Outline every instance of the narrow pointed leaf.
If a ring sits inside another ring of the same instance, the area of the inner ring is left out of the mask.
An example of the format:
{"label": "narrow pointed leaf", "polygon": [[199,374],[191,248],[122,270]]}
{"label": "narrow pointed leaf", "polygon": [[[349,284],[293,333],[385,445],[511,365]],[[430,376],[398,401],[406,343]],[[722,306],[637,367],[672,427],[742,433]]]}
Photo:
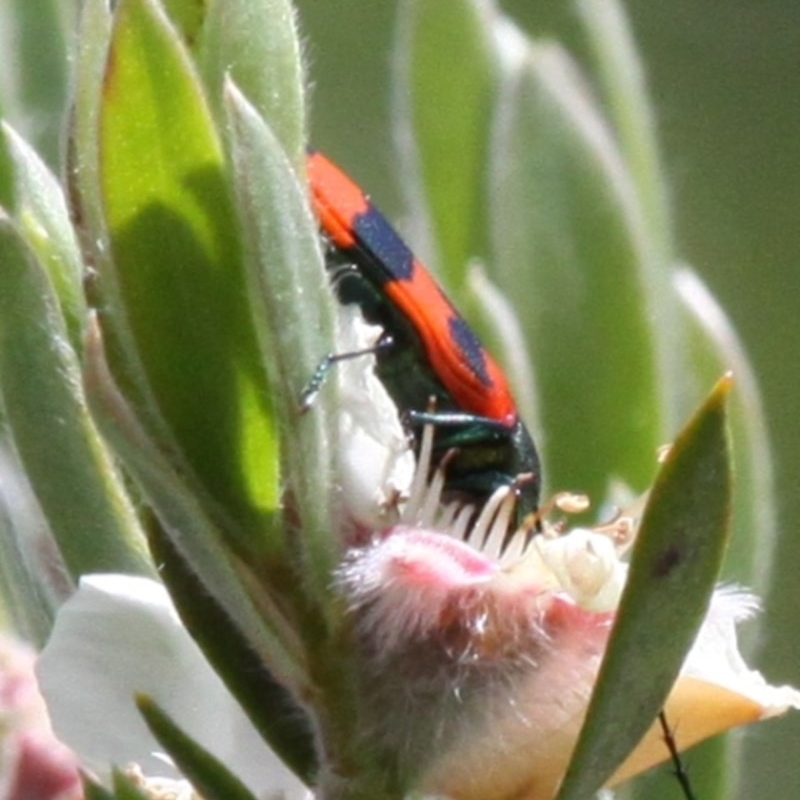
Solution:
{"label": "narrow pointed leaf", "polygon": [[77,230],[87,261],[92,264],[100,264],[107,256],[107,237],[100,193],[98,138],[98,125],[102,83],[111,31],[111,16],[107,0],[84,0],[76,49],[73,103],[70,111],[67,142],[67,162],[66,181],[72,216],[77,223]]}
{"label": "narrow pointed leaf", "polygon": [[232,620],[206,588],[170,540],[159,523],[154,519],[149,526],[149,538],[154,558],[161,566],[159,575],[167,587],[183,622],[214,668],[272,750],[305,782],[311,783],[318,770],[312,730],[304,712],[284,686],[273,677]]}
{"label": "narrow pointed leaf", "polygon": [[209,5],[204,25],[195,52],[212,103],[220,120],[224,120],[223,89],[226,77],[233,81],[272,129],[298,174],[302,172],[305,152],[304,76],[294,9],[288,0],[217,0]]}
{"label": "narrow pointed leaf", "polygon": [[247,547],[283,547],[278,537],[265,535],[267,514],[278,505],[277,456],[269,391],[261,365],[250,315],[239,241],[220,141],[198,77],[175,29],[153,0],[123,0],[117,7],[100,112],[100,173],[104,208],[110,231],[113,273],[110,277],[109,313],[101,322],[123,346],[121,352],[112,346],[109,357],[115,374],[125,375],[130,362],[140,362],[147,382],[132,394],[148,425],[165,442],[172,441],[179,452],[177,464],[192,471],[215,503],[231,518],[226,532]]}
{"label": "narrow pointed leaf", "polygon": [[151,700],[145,696],[138,696],[137,705],[151,731],[165,749],[175,763],[205,800],[257,800],[241,781],[210,753],[190,738]]}
{"label": "narrow pointed leaf", "polygon": [[68,50],[70,43],[70,18],[75,12],[75,0],[39,0],[35,3],[19,2],[4,2],[0,8],[0,50],[5,58],[4,75],[0,85],[0,104],[4,107],[6,118],[13,121],[35,145],[38,152],[52,165],[58,164],[61,141],[61,122],[69,89]]}
{"label": "narrow pointed leaf", "polygon": [[627,583],[585,722],[557,800],[583,800],[601,787],[643,736],[662,707],[702,621],[720,569],[729,534],[731,503],[731,477],[725,404],[731,385],[730,378],[723,378],[676,439],[654,485],[637,538]]}
{"label": "narrow pointed leaf", "polygon": [[283,426],[287,482],[296,492],[303,533],[301,544],[308,559],[303,569],[307,586],[313,586],[325,609],[330,592],[330,576],[338,557],[338,542],[331,532],[335,500],[332,444],[336,436],[336,423],[323,404],[301,417],[297,411],[299,396],[323,355],[334,350],[332,331],[333,303],[319,248],[316,223],[312,220],[303,190],[275,135],[235,87],[229,86],[227,96],[239,212],[247,248],[251,290],[264,361],[268,364]]}
{"label": "narrow pointed leaf", "polygon": [[114,800],[150,800],[149,796],[137,786],[129,776],[117,769],[113,771],[113,784]]}
{"label": "narrow pointed leaf", "polygon": [[777,526],[775,515],[773,476],[769,439],[762,399],[752,367],[742,344],[728,318],[698,276],[686,268],[675,273],[674,284],[682,301],[686,318],[689,341],[685,351],[687,355],[685,386],[695,386],[726,369],[732,371],[736,382],[730,412],[734,460],[736,466],[737,486],[733,518],[735,531],[726,560],[726,576],[761,593],[766,591],[772,570]]}
{"label": "narrow pointed leaf", "polygon": [[[434,0],[406,0],[399,5],[399,31],[395,61],[396,76],[393,109],[395,125],[403,133],[398,139],[406,167],[402,173],[411,212],[421,238],[422,254],[431,258],[455,292],[463,285],[469,260],[486,252],[486,162],[491,116],[496,94],[498,58],[491,36],[493,17],[499,14],[493,4],[479,0],[454,0],[444,3]],[[424,238],[428,224],[438,253]]]}
{"label": "narrow pointed leaf", "polygon": [[62,189],[54,176],[31,147],[9,125],[3,125],[3,136],[11,160],[14,198],[13,216],[27,241],[45,268],[52,283],[66,323],[72,348],[79,352],[82,329],[86,314],[86,305],[82,290],[83,264]]}
{"label": "narrow pointed leaf", "polygon": [[[648,95],[643,65],[639,57],[623,5],[617,0],[580,0],[577,5],[592,46],[605,98],[627,163],[635,186],[647,231],[647,246],[652,249],[661,266],[666,267],[671,256],[671,223],[668,205],[666,181],[662,172],[654,117]],[[667,274],[662,274],[660,281],[663,295],[667,280]]]}
{"label": "narrow pointed leaf", "polygon": [[639,57],[625,9],[619,0],[580,0],[577,5],[579,14],[587,33],[603,100],[630,177],[643,230],[641,268],[646,301],[651,311],[648,319],[654,344],[661,396],[664,431],[672,430],[680,424],[688,409],[675,404],[673,387],[680,387],[685,379],[678,336],[683,322],[670,284],[674,263],[674,240],[667,182],[657,139],[655,117],[647,91],[645,69]]}
{"label": "narrow pointed leaf", "polygon": [[73,579],[84,572],[120,571],[147,574],[151,569],[135,516],[104,444],[100,440],[85,405],[76,355],[68,343],[64,321],[42,265],[8,218],[0,218],[0,387],[8,423],[19,455]]}
{"label": "narrow pointed leaf", "polygon": [[0,439],[0,624],[4,630],[13,630],[24,639],[39,647],[43,646],[52,625],[53,610],[42,590],[39,580],[31,572],[18,532],[15,528],[9,506],[9,492],[13,490],[8,472],[13,467],[6,443]]}
{"label": "narrow pointed leaf", "polygon": [[[505,76],[492,152],[492,180],[489,204],[492,213],[493,257],[486,263],[492,278],[515,305],[533,361],[540,398],[539,413],[546,437],[543,448],[550,486],[579,488],[599,503],[606,493],[605,475],[619,476],[637,489],[643,489],[652,473],[655,450],[660,442],[659,395],[656,384],[655,353],[641,271],[642,235],[632,184],[609,133],[568,55],[554,45],[533,45],[517,70]],[[595,457],[586,457],[587,441]],[[598,471],[596,457],[601,458],[604,468]]]}
{"label": "narrow pointed leaf", "polygon": [[116,800],[115,795],[88,776],[84,774],[83,779],[83,787],[86,800]]}
{"label": "narrow pointed leaf", "polygon": [[[144,429],[114,383],[104,357],[98,329],[93,325],[88,336],[85,377],[86,391],[97,424],[142,489],[149,503],[178,550],[264,663],[287,685],[300,685],[303,680],[302,660],[298,643],[279,610],[271,604],[268,596],[260,596],[258,611],[245,590],[243,576],[236,573],[230,548],[223,545],[224,532],[203,506],[204,490],[192,483],[191,477],[178,472]],[[252,570],[250,577],[253,583],[259,571],[269,566],[251,557],[247,563],[235,562],[242,571]]]}

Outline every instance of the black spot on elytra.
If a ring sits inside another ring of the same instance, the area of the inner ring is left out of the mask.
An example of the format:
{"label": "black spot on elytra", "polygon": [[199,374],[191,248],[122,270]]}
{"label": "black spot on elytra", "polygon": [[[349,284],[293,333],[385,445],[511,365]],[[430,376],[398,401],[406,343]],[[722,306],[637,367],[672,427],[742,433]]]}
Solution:
{"label": "black spot on elytra", "polygon": [[485,351],[477,337],[473,331],[462,317],[455,315],[448,320],[448,325],[451,337],[456,344],[464,360],[468,363],[471,370],[481,383],[488,388],[492,386],[492,380],[488,372]]}
{"label": "black spot on elytra", "polygon": [[352,224],[357,235],[378,260],[389,271],[385,279],[400,280],[410,280],[413,274],[414,266],[414,258],[412,252],[390,224],[376,208],[370,207],[367,211],[355,217]]}

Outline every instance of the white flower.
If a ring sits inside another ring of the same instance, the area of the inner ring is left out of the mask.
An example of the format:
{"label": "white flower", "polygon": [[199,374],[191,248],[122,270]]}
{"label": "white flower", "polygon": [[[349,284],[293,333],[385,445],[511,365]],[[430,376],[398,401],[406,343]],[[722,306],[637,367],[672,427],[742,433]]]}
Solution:
{"label": "white flower", "polygon": [[264,743],[181,624],[163,586],[149,579],[117,575],[93,575],[82,578],[78,591],[59,609],[52,635],[38,659],[37,672],[56,735],[80,755],[86,767],[105,777],[111,765],[126,766],[134,762],[147,777],[179,779],[180,774],[149,732],[133,703],[134,693],[144,692],[154,700],[192,737],[227,765],[258,797],[306,798],[307,790]]}
{"label": "white flower", "polygon": [[[337,364],[340,407],[339,416],[339,473],[342,484],[342,495],[346,500],[348,513],[355,523],[370,528],[380,527],[392,519],[390,514],[397,502],[397,498],[405,493],[413,478],[415,461],[406,436],[399,422],[396,407],[372,369],[376,357],[371,354],[341,360]],[[337,345],[341,354],[360,352],[374,346],[382,334],[380,327],[367,324],[355,305],[340,305],[338,309],[338,326]]]}

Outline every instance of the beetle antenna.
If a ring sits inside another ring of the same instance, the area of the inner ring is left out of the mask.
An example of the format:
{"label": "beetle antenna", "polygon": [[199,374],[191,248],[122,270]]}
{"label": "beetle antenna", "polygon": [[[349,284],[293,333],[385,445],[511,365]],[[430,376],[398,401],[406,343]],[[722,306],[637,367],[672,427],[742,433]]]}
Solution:
{"label": "beetle antenna", "polygon": [[376,343],[366,348],[340,353],[329,353],[321,359],[313,374],[301,392],[298,404],[298,413],[306,413],[313,406],[320,391],[325,382],[332,367],[338,362],[368,355],[376,355],[381,351],[393,346],[394,342],[391,336],[383,334]]}

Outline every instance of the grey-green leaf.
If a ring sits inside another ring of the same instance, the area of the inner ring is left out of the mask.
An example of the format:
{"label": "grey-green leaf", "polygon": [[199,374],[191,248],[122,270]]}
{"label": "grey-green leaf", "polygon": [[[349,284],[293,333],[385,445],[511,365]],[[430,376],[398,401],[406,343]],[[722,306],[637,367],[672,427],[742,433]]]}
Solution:
{"label": "grey-green leaf", "polygon": [[16,126],[25,132],[26,138],[34,142],[37,150],[52,165],[58,164],[62,132],[61,123],[69,89],[68,51],[71,44],[70,34],[77,7],[76,0],[37,0],[37,2],[5,2],[0,5],[0,52],[4,56],[3,75],[0,84],[0,101],[7,119],[13,120]]}
{"label": "grey-green leaf", "polygon": [[73,579],[85,572],[115,572],[149,573],[151,569],[135,515],[111,459],[88,414],[83,395],[77,358],[69,343],[64,322],[44,267],[10,218],[0,217],[0,389],[7,418],[19,456]]}
{"label": "grey-green leaf", "polygon": [[10,159],[12,170],[14,202],[11,212],[19,228],[45,268],[54,288],[66,323],[71,345],[76,351],[80,352],[82,329],[86,314],[86,306],[82,289],[83,265],[75,232],[70,219],[63,191],[57,180],[32,148],[8,125],[4,124],[2,129]]}
{"label": "grey-green leaf", "polygon": [[262,595],[260,609],[256,609],[232,563],[235,559],[230,548],[224,546],[224,532],[203,506],[204,493],[189,476],[180,474],[160,448],[161,442],[154,441],[136,417],[114,382],[104,355],[98,327],[92,324],[87,340],[85,376],[86,391],[94,417],[98,425],[144,493],[174,545],[196,573],[268,668],[288,685],[301,683],[304,676],[299,645],[279,610],[271,605],[268,597]]}
{"label": "grey-green leaf", "polygon": [[[666,266],[671,256],[671,224],[666,183],[662,172],[660,155],[655,130],[655,122],[649,98],[644,71],[623,6],[618,0],[580,0],[577,4],[581,18],[586,28],[595,58],[599,78],[620,145],[632,177],[647,231],[647,246],[662,267]],[[666,286],[666,275],[662,275],[661,284]]]}
{"label": "grey-green leaf", "polygon": [[226,77],[231,79],[270,126],[297,172],[301,173],[304,158],[305,112],[303,67],[294,10],[289,0],[217,0],[210,5],[196,50],[198,66],[206,84],[212,106],[217,110],[220,120],[224,120],[223,88]]}
{"label": "grey-green leaf", "polygon": [[210,753],[192,739],[162,710],[147,696],[138,696],[137,705],[151,731],[195,789],[207,800],[257,800],[241,781]]}
{"label": "grey-green leaf", "polygon": [[[690,387],[697,393],[699,387],[723,371],[731,370],[735,378],[735,390],[732,395],[730,418],[737,489],[733,513],[734,533],[726,560],[725,578],[749,587],[758,593],[766,592],[773,565],[777,526],[771,452],[764,408],[756,377],[743,345],[725,313],[698,276],[687,267],[675,271],[673,283],[680,299],[687,339],[683,364],[683,391]],[[748,633],[747,629],[743,633],[744,646],[747,650]]]}
{"label": "grey-green leaf", "polygon": [[[41,548],[36,548],[41,541],[38,537],[47,534],[46,523],[42,520],[28,487],[23,485],[24,477],[10,442],[0,432],[0,605],[0,624],[4,629],[13,631],[38,647],[43,646],[51,627],[54,613],[52,598],[47,596],[42,573],[36,569],[39,565],[32,562],[31,551],[38,555]],[[32,522],[33,531],[23,523]],[[26,516],[25,521],[20,525],[20,516]]]}
{"label": "grey-green leaf", "polygon": [[324,610],[329,604],[330,576],[338,558],[338,542],[332,532],[335,504],[334,453],[332,449],[337,433],[335,421],[321,402],[312,414],[298,416],[298,403],[303,388],[325,354],[333,351],[333,303],[318,244],[317,227],[309,211],[303,190],[277,137],[238,90],[230,83],[226,95],[231,131],[232,155],[239,214],[246,250],[253,314],[262,355],[278,403],[277,414],[284,442],[286,478],[300,502],[296,510],[302,522],[302,549],[306,562],[303,567],[307,587],[314,588]]}
{"label": "grey-green leaf", "polygon": [[428,248],[438,270],[456,293],[460,290],[470,259],[487,253],[486,164],[492,112],[497,92],[498,56],[493,39],[493,18],[499,14],[494,4],[469,0],[407,0],[399,4],[393,106],[393,115],[404,165],[402,176],[417,238],[422,238],[428,229],[433,235],[431,244],[421,240],[423,253]]}
{"label": "grey-green leaf", "polygon": [[549,486],[586,491],[597,503],[605,497],[608,476],[618,476],[640,491],[649,483],[661,434],[660,398],[656,380],[656,353],[642,273],[642,229],[631,179],[607,127],[571,58],[555,44],[534,44],[515,70],[505,73],[491,155],[492,258],[486,263],[492,279],[513,303],[531,353],[539,396],[539,414],[545,436],[541,436]]}
{"label": "grey-green leaf", "polygon": [[730,378],[723,378],[676,439],[652,489],[631,560],[629,576],[583,728],[557,800],[584,800],[602,786],[644,735],[662,707],[702,621],[721,566],[729,534],[731,506],[731,473],[725,402],[731,386]]}

